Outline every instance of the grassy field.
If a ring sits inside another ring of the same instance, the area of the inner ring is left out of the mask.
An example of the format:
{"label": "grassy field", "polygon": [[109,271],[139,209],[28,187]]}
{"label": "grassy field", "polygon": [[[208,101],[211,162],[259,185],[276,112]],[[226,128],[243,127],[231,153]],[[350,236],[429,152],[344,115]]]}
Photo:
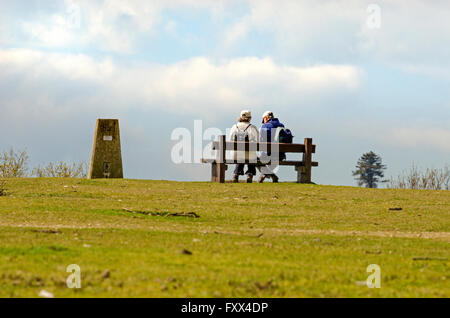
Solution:
{"label": "grassy field", "polygon": [[[395,190],[292,184],[223,184],[130,180],[30,179],[9,179],[7,185],[7,195],[0,198],[0,297],[37,297],[42,289],[60,297],[450,297],[449,257],[450,245],[450,191]],[[81,268],[82,289],[66,288],[66,266],[77,263]],[[381,288],[369,289],[365,284],[368,264],[378,264],[381,268]]]}

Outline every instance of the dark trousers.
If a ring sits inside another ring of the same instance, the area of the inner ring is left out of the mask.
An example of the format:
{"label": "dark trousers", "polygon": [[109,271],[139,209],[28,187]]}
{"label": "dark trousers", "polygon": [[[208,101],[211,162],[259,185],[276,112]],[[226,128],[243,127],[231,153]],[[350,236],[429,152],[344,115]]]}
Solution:
{"label": "dark trousers", "polygon": [[[235,175],[244,175],[244,169],[245,164],[236,164],[236,166],[234,172]],[[254,164],[247,164],[247,171],[245,174],[249,174],[256,175],[256,165]]]}
{"label": "dark trousers", "polygon": [[[270,169],[268,165],[264,166],[259,166],[258,169],[263,176],[269,177],[276,176],[276,174]],[[265,153],[262,153],[260,157],[260,160],[265,161],[265,162],[270,161],[270,152],[269,154]],[[286,154],[284,153],[280,153],[279,155],[279,159],[277,160],[281,161],[286,159]],[[277,167],[271,167],[275,169]]]}

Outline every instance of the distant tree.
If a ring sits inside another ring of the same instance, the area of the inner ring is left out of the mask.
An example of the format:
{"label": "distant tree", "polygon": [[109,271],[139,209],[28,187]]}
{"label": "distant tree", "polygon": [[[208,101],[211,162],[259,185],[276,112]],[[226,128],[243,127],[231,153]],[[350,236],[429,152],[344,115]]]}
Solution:
{"label": "distant tree", "polygon": [[[384,172],[382,171],[386,169],[386,166],[382,164],[382,160],[380,156],[376,155],[374,152],[370,151],[370,152],[363,154],[359,159],[356,166],[356,170],[353,172],[353,176],[357,176],[356,180],[358,181],[358,185],[361,186],[365,185],[368,188],[377,188],[377,183],[381,181],[379,180],[384,177]],[[380,182],[386,182],[385,180]]]}

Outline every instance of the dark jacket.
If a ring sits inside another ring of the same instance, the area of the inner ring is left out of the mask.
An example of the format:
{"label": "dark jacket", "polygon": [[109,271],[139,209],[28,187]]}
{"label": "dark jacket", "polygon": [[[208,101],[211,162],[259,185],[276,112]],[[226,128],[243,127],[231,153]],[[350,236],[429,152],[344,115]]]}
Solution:
{"label": "dark jacket", "polygon": [[271,118],[267,123],[263,124],[260,130],[260,141],[265,142],[273,142],[272,129],[274,134],[277,127],[284,127],[284,125],[283,124],[279,122],[278,118]]}
{"label": "dark jacket", "polygon": [[[278,118],[271,118],[267,123],[263,124],[260,130],[260,141],[263,142],[273,142],[275,132],[276,128],[280,127],[284,127],[284,125],[283,124],[279,122]],[[284,160],[287,156],[283,153],[279,153],[279,160]],[[270,156],[271,154],[266,152],[262,152],[261,155],[262,159],[263,158],[267,156]]]}

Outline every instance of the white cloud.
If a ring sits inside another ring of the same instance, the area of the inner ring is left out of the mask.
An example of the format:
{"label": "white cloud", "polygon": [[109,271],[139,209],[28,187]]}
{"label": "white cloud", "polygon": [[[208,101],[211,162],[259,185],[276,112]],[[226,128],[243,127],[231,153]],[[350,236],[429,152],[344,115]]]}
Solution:
{"label": "white cloud", "polygon": [[406,63],[438,65],[444,64],[449,65],[450,43],[444,39],[450,38],[450,20],[447,18],[450,13],[450,4],[446,1],[435,1],[431,2],[420,0],[409,1],[405,0],[392,2],[388,1],[380,2],[382,25],[379,30],[372,30],[366,27],[362,28],[360,32],[361,41],[360,46],[361,51],[366,55],[388,63]]}
{"label": "white cloud", "polygon": [[[23,19],[22,28],[36,41],[35,46],[70,48],[94,48],[109,52],[132,53],[139,47],[142,37],[152,42],[152,36],[163,30],[173,32],[176,22],[172,16],[168,21],[164,21],[164,12],[182,12],[187,9],[197,13],[202,12],[210,15],[212,24],[205,27],[217,27],[222,33],[216,35],[218,56],[226,56],[229,47],[245,48],[254,35],[262,36],[260,41],[272,44],[269,54],[278,60],[297,62],[347,63],[353,60],[385,63],[390,65],[405,64],[416,64],[449,67],[450,45],[447,39],[450,38],[450,6],[447,1],[437,1],[429,2],[421,0],[376,1],[381,10],[381,29],[368,29],[367,22],[369,15],[367,8],[372,1],[349,0],[319,1],[264,0],[232,1],[184,0],[151,1],[131,0],[88,0],[72,1],[66,0],[64,5],[57,10],[31,15],[32,19]],[[70,22],[75,11],[71,9],[78,3],[80,8],[80,28],[76,27]],[[11,41],[11,34],[3,32],[0,41],[7,43]],[[0,24],[0,28],[8,30],[8,25]]]}
{"label": "white cloud", "polygon": [[359,1],[290,1],[286,0],[272,1],[249,0],[250,8],[250,13],[236,24],[247,26],[247,33],[253,30],[273,35],[276,44],[275,51],[280,55],[293,57],[302,54],[302,56],[315,54],[318,61],[331,55],[343,57],[353,53],[357,31],[364,22],[365,14],[365,6]]}
{"label": "white cloud", "polygon": [[224,36],[224,42],[225,46],[229,46],[233,45],[240,40],[242,40],[247,35],[250,30],[251,25],[250,27],[249,17],[244,17],[225,31]]}
{"label": "white cloud", "polygon": [[165,27],[165,31],[170,34],[176,34],[177,28],[177,22],[173,20],[169,20],[166,24]]}
{"label": "white cloud", "polygon": [[412,74],[425,75],[423,76],[434,77],[439,78],[445,80],[450,80],[450,66],[445,65],[415,64],[405,64],[400,62],[395,65],[396,68],[400,69],[405,72]]}
{"label": "white cloud", "polygon": [[82,17],[84,20],[86,32],[82,36],[82,40],[92,45],[100,44],[101,48],[107,51],[112,51],[124,53],[129,53],[133,51],[134,42],[139,34],[150,32],[156,24],[160,22],[161,18],[160,13],[162,9],[162,2],[156,1],[140,1],[136,0],[128,1],[112,0],[100,1],[93,1],[89,0],[82,3],[81,8]]}
{"label": "white cloud", "polygon": [[28,33],[35,39],[36,39],[43,45],[50,47],[57,47],[67,45],[73,42],[75,38],[68,26],[65,17],[58,15],[53,15],[50,20],[50,23],[47,25],[40,23],[34,23],[24,22],[23,25],[24,30]]}
{"label": "white cloud", "polygon": [[412,148],[421,149],[425,150],[431,148],[437,149],[444,152],[450,153],[450,130],[446,129],[434,128],[429,128],[421,127],[419,128],[403,127],[394,129],[390,133],[390,138],[386,138],[386,140],[390,140],[390,143],[402,145],[403,147],[407,147]]}
{"label": "white cloud", "polygon": [[157,27],[161,25],[169,32],[174,32],[176,25],[175,20],[164,23],[162,15],[164,10],[181,10],[187,8],[195,10],[207,10],[212,16],[218,16],[227,8],[233,5],[234,1],[182,0],[152,1],[130,0],[126,1],[120,0],[65,0],[64,4],[51,11],[43,11],[33,14],[34,19],[24,19],[20,25],[25,33],[31,37],[35,46],[42,47],[49,47],[78,48],[82,47],[95,48],[108,52],[129,54],[135,51],[139,39],[143,36],[151,40],[152,36],[158,31]]}
{"label": "white cloud", "polygon": [[[52,98],[69,94],[74,87],[83,86],[88,95],[84,96],[77,90],[76,101],[77,112],[82,106],[83,101],[90,108],[93,101],[109,107],[129,108],[135,105],[145,109],[163,109],[174,112],[181,112],[197,114],[214,114],[237,110],[244,105],[262,105],[283,103],[286,107],[290,103],[295,103],[298,99],[331,97],[344,93],[352,94],[357,90],[362,79],[362,72],[356,67],[349,65],[321,65],[306,67],[296,67],[276,64],[269,58],[258,58],[254,57],[215,61],[202,57],[195,58],[167,65],[143,64],[118,65],[109,59],[96,60],[84,55],[59,54],[20,49],[0,51],[0,67],[3,71],[0,77],[0,81],[7,81],[12,77],[21,79],[20,93],[34,97],[45,94],[49,103],[58,107],[58,101],[51,102]],[[40,86],[45,86],[45,90],[36,89]]]}
{"label": "white cloud", "polygon": [[121,53],[129,53],[133,52],[138,36],[142,34],[152,34],[156,25],[161,22],[161,11],[167,4],[160,1],[143,1],[133,0],[129,1],[111,0],[83,0],[79,1],[67,0],[60,7],[51,11],[44,11],[34,15],[37,18],[23,20],[22,25],[23,31],[31,37],[34,45],[41,47],[53,47],[74,48],[87,47]]}
{"label": "white cloud", "polygon": [[115,67],[109,58],[98,62],[87,56],[82,54],[67,54],[47,53],[39,51],[23,49],[12,49],[10,50],[0,50],[0,65],[4,71],[3,76],[10,74],[21,75],[24,80],[34,80],[37,82],[51,78],[59,78],[71,81],[77,80],[84,81],[89,81],[99,83],[113,75]]}
{"label": "white cloud", "polygon": [[[434,157],[431,155],[426,155],[426,152],[432,150],[442,153],[450,153],[450,122],[446,117],[442,122],[420,119],[411,119],[406,123],[400,120],[392,118],[388,118],[380,119],[369,114],[363,121],[360,117],[354,117],[348,116],[348,121],[337,126],[335,122],[326,120],[322,121],[318,119],[321,123],[319,131],[343,136],[347,140],[349,144],[363,142],[367,147],[388,148],[392,148],[399,152],[409,149],[419,151],[422,156]],[[439,159],[439,154],[435,156]]]}
{"label": "white cloud", "polygon": [[275,45],[272,50],[274,55],[288,60],[325,61],[346,61],[359,59],[363,61],[372,61],[395,65],[399,63],[418,64],[426,64],[438,66],[446,65],[448,70],[450,51],[450,19],[450,4],[446,1],[401,0],[395,1],[379,1],[375,2],[381,9],[381,28],[369,28],[367,22],[370,15],[366,8],[374,1],[346,0],[311,1],[303,0],[296,1],[284,0],[275,1],[267,0],[249,0],[250,12],[224,32],[225,43],[243,47],[255,31],[260,32],[273,37]]}

